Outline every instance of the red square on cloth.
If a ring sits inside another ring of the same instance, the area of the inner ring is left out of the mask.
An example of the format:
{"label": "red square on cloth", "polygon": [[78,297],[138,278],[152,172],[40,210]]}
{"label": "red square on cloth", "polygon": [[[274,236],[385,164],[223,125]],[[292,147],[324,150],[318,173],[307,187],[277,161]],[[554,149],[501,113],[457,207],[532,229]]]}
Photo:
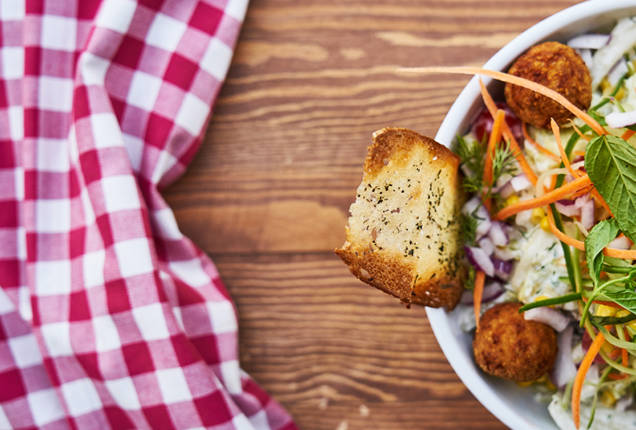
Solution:
{"label": "red square on cloth", "polygon": [[25,395],[26,393],[21,374],[19,369],[14,369],[0,373],[0,381],[2,381],[2,387],[0,390],[0,402],[5,402]]}
{"label": "red square on cloth", "polygon": [[199,2],[193,13],[190,23],[191,26],[211,35],[215,34],[223,16],[223,11],[203,2]]}
{"label": "red square on cloth", "polygon": [[195,75],[198,69],[198,65],[184,57],[177,54],[172,56],[164,77],[165,80],[172,83],[185,90],[189,89],[193,81]]}

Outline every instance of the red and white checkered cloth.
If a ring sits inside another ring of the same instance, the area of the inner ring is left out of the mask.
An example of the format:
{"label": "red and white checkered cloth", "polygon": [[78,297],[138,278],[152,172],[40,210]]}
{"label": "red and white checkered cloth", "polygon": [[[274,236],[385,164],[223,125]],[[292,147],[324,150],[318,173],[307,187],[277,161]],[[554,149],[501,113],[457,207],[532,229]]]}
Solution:
{"label": "red and white checkered cloth", "polygon": [[234,308],[212,262],[183,235],[158,190],[179,176],[197,151],[213,103],[228,68],[248,0],[0,0],[0,429],[15,428],[72,429],[136,428],[295,429],[288,415],[239,368],[237,353],[237,323]]}

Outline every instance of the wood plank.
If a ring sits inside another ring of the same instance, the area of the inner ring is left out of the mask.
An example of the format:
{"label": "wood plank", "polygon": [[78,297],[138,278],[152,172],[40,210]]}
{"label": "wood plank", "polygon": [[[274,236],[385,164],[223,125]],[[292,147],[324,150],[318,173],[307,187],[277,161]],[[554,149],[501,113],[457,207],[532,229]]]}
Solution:
{"label": "wood plank", "polygon": [[[332,429],[346,421],[349,428],[445,428],[474,422],[475,428],[500,428],[495,419],[486,413],[458,379],[434,339],[423,308],[417,307],[407,309],[395,299],[363,284],[353,278],[337,258],[331,254],[298,254],[213,256],[239,310],[241,364],[248,372],[294,414],[301,428]],[[461,409],[461,419],[455,417]]]}
{"label": "wood plank", "polygon": [[407,76],[395,74],[396,66],[449,65],[481,65],[506,42],[547,15],[577,2],[573,0],[484,0],[412,1],[252,0],[230,71],[219,97],[201,149],[185,176],[165,192],[183,231],[213,257],[239,310],[241,360],[243,367],[292,413],[300,428],[321,430],[386,429],[495,429],[504,428],[464,387],[448,364],[433,335],[422,308],[405,309],[393,299],[356,281],[330,251],[342,243],[347,211],[361,176],[361,166],[372,131],[387,126],[404,126],[433,137],[446,112],[469,78],[453,76]]}

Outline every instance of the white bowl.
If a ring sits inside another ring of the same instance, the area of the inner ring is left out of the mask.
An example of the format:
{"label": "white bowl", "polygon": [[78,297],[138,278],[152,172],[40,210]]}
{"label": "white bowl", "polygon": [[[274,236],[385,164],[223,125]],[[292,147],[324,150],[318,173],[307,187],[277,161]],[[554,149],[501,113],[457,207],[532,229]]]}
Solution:
{"label": "white bowl", "polygon": [[[533,397],[534,391],[520,387],[515,384],[485,375],[475,364],[472,352],[472,335],[462,332],[453,312],[448,313],[442,309],[427,308],[427,314],[436,337],[440,346],[456,373],[476,398],[491,412],[506,425],[514,429],[524,430],[535,429],[558,429],[547,412],[547,405],[536,402]],[[545,19],[525,31],[497,52],[484,66],[488,69],[505,71],[513,60],[532,46],[546,40],[565,41],[574,35],[591,31],[609,31],[618,18],[636,14],[636,0],[591,0],[568,8]],[[458,133],[465,133],[482,105],[477,78],[473,78],[460,94],[450,109],[440,127],[435,139],[448,147]],[[503,85],[482,77],[497,100],[503,100]]]}

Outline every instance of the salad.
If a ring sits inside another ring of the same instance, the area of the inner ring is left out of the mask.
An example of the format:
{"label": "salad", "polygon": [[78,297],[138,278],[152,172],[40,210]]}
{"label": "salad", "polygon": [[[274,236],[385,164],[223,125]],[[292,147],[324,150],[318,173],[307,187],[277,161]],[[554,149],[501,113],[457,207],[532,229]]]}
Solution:
{"label": "salad", "polygon": [[[519,58],[507,74],[471,68],[437,69],[426,70],[487,75],[507,83],[506,102],[495,103],[482,82],[482,94],[485,106],[466,135],[458,136],[454,151],[459,155],[464,176],[463,187],[469,196],[462,210],[461,223],[467,259],[471,267],[458,315],[465,331],[476,329],[474,348],[476,361],[486,372],[535,387],[540,398],[549,402],[548,410],[559,428],[636,428],[636,409],[633,405],[636,388],[636,187],[636,21],[630,17],[619,21],[610,34],[586,34],[570,40],[567,46],[553,42],[538,45]],[[538,324],[521,327],[518,318]],[[540,74],[549,82],[532,82]],[[518,357],[531,357],[525,363]]]}

